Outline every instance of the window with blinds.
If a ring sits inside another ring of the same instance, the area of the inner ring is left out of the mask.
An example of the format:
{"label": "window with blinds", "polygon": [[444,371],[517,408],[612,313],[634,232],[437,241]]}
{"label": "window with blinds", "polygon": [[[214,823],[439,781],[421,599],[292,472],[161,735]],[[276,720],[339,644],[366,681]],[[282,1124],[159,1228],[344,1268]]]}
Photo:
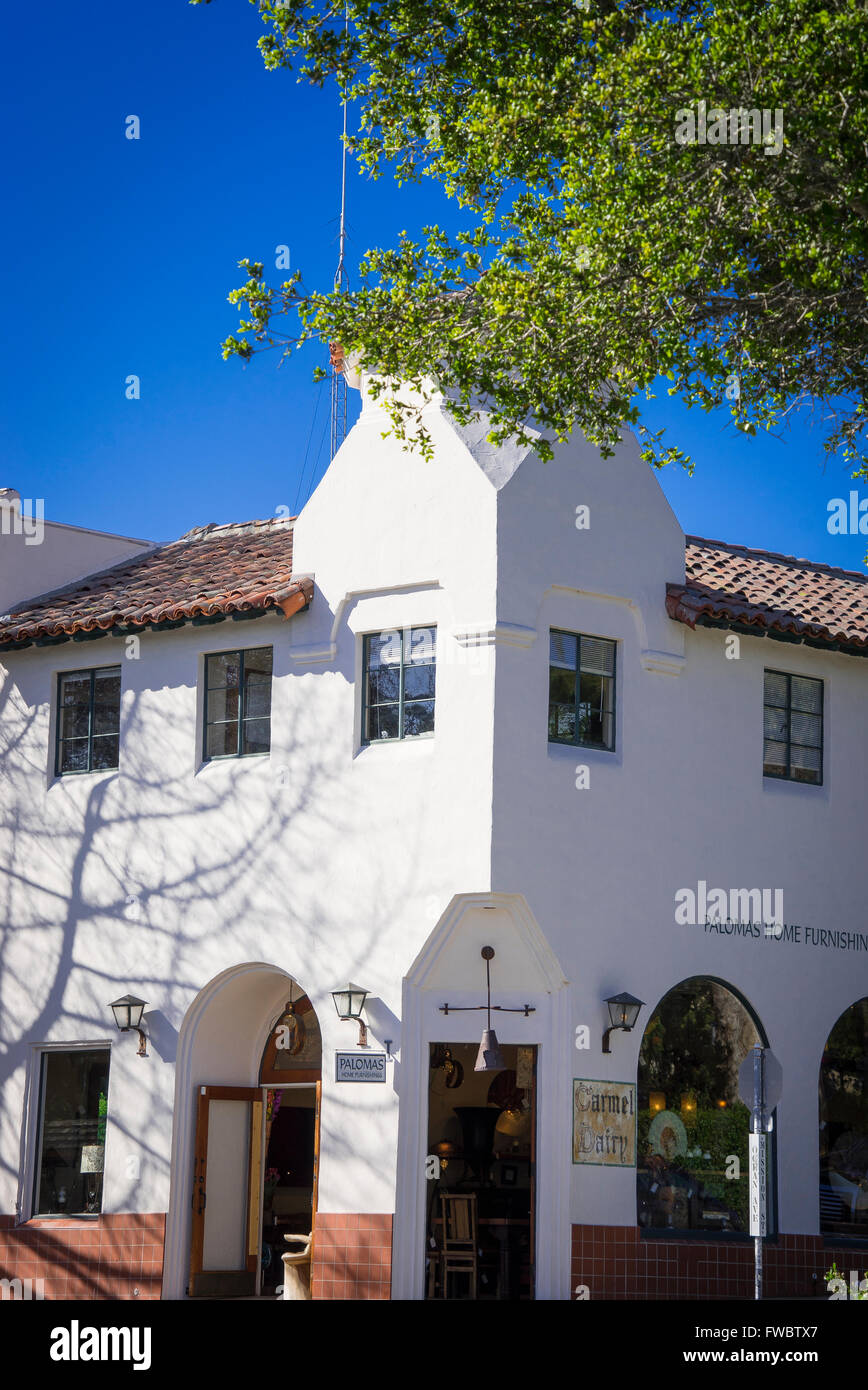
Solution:
{"label": "window with blinds", "polygon": [[767,669],[764,673],[764,752],[763,771],[766,776],[816,784],[822,784],[823,730],[823,680],[798,676]]}
{"label": "window with blinds", "polygon": [[613,751],[615,742],[615,677],[616,643],[612,640],[552,630],[550,634],[549,741]]}

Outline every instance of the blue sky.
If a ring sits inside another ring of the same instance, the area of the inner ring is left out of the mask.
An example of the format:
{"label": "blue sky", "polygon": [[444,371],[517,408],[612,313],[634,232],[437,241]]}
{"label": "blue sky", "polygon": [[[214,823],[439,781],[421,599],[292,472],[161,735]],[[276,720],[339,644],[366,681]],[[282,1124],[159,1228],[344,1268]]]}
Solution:
{"label": "blue sky", "polygon": [[[277,370],[277,354],[224,363],[218,345],[238,324],[225,295],[241,280],[236,261],[245,255],[274,267],[275,247],[286,244],[308,287],[329,289],[335,268],[340,160],[340,113],[336,93],[299,84],[289,72],[266,73],[255,43],[263,30],[255,7],[241,0],[192,7],[183,0],[151,0],[137,7],[95,0],[82,7],[48,0],[35,10],[15,6],[7,13],[3,90],[7,213],[2,225],[6,330],[2,340],[2,486],[15,486],[25,498],[44,497],[46,518],[163,541],[205,522],[265,517],[304,498],[328,462],[328,384],[313,385],[312,369],[326,357],[314,344]],[[821,424],[803,420],[779,439],[736,437],[723,419],[688,411],[664,398],[654,403],[647,419],[697,458],[695,475],[667,468],[659,478],[685,531],[863,570],[868,537],[829,535],[826,503],[857,488],[840,459],[824,465]],[[435,221],[454,228],[456,215],[431,183],[401,188],[390,179],[370,180],[349,166],[350,275],[365,250]],[[126,400],[125,381],[133,373],[141,378],[141,399]],[[141,118],[141,139],[124,138],[128,115]]]}

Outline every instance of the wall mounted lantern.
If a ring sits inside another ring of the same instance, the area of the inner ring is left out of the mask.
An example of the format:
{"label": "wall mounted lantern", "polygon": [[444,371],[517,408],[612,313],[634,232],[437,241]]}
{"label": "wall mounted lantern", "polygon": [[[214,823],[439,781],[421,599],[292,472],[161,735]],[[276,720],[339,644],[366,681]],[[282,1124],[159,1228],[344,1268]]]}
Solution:
{"label": "wall mounted lantern", "polygon": [[361,1016],[368,992],[360,987],[353,984],[349,984],[339,989],[331,992],[339,1018],[344,1021],[352,1019],[359,1022],[359,1035],[358,1046],[363,1047],[368,1046],[366,1026]]}
{"label": "wall mounted lantern", "polygon": [[608,1054],[611,1050],[609,1040],[610,1033],[615,1030],[631,1031],[635,1023],[641,1008],[644,1002],[625,992],[606,999],[611,1023],[609,1028],[604,1031],[602,1043],[602,1051]]}
{"label": "wall mounted lantern", "polygon": [[492,947],[484,946],[481,951],[481,956],[486,962],[487,996],[487,1004],[477,1006],[440,1006],[440,1011],[447,1015],[451,1012],[487,1009],[487,1026],[483,1033],[474,1069],[475,1072],[490,1072],[502,1070],[505,1066],[495,1032],[491,1027],[490,1013],[493,1009],[497,1011],[522,1013],[527,1016],[536,1009],[526,1004],[519,1008],[491,1005],[490,962],[496,953]]}
{"label": "wall mounted lantern", "polygon": [[147,1037],[141,1026],[143,1011],[147,1002],[128,994],[110,1004],[118,1028],[120,1032],[135,1031],[139,1036],[139,1046],[136,1054],[141,1057],[147,1057],[146,1045]]}

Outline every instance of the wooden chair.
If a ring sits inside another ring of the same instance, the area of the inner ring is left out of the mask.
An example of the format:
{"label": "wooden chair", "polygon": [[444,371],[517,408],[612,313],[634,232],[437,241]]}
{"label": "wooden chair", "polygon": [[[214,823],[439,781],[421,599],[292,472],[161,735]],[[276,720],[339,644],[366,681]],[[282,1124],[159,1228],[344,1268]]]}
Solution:
{"label": "wooden chair", "polygon": [[477,1208],[476,1194],[440,1193],[442,1242],[441,1255],[441,1298],[448,1299],[448,1275],[458,1273],[470,1275],[470,1298],[477,1299],[478,1257]]}
{"label": "wooden chair", "polygon": [[310,1278],[311,1250],[312,1232],[306,1234],[284,1234],[284,1240],[289,1243],[301,1243],[305,1247],[298,1253],[283,1253],[282,1258],[284,1269],[283,1300],[306,1301],[311,1299]]}

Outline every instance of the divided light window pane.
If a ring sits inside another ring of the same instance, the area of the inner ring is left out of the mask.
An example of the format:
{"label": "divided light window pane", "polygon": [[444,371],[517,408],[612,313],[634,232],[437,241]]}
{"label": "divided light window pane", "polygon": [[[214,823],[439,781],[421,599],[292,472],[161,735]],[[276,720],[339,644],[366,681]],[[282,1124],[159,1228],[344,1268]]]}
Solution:
{"label": "divided light window pane", "polygon": [[785,674],[766,670],[764,679],[765,699],[765,705],[787,708],[788,700],[788,679]]}
{"label": "divided light window pane", "polygon": [[550,635],[550,666],[564,668],[575,672],[577,664],[577,637],[566,633],[552,631]]}
{"label": "divided light window pane", "polygon": [[822,681],[794,676],[791,679],[791,703],[794,710],[809,712],[819,714],[822,710]]}
{"label": "divided light window pane", "polygon": [[121,667],[115,666],[60,674],[58,681],[58,706],[56,752],[56,775],[114,769],[118,767],[121,684]]}
{"label": "divided light window pane", "polygon": [[261,754],[270,752],[270,723],[273,647],[258,647],[207,655],[205,660],[206,698],[204,744],[204,760]]}
{"label": "divided light window pane", "polygon": [[369,634],[364,641],[364,668],[363,687],[365,702],[362,733],[364,743],[429,736],[434,732],[436,668],[436,627],[420,627]]}
{"label": "divided light window pane", "polygon": [[609,676],[614,675],[614,643],[600,639],[585,637],[581,638],[581,669],[583,673],[591,673]]}

